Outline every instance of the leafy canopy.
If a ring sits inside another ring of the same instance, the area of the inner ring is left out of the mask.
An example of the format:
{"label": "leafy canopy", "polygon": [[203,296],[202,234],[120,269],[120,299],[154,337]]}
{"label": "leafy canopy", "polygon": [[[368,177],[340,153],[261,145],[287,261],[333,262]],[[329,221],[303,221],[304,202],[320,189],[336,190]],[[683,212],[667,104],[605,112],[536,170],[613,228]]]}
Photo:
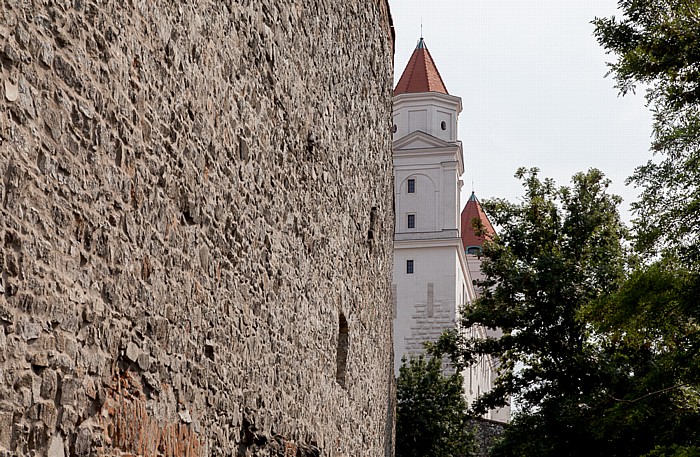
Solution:
{"label": "leafy canopy", "polygon": [[440,358],[418,356],[407,361],[404,357],[397,382],[396,457],[464,457],[473,455],[474,446],[468,423],[467,406],[462,394],[463,377],[458,374],[444,375]]}
{"label": "leafy canopy", "polygon": [[577,318],[582,307],[598,297],[615,289],[623,273],[623,249],[620,241],[625,231],[616,209],[619,198],[607,193],[608,180],[597,170],[576,174],[571,187],[556,187],[552,180],[539,180],[537,169],[520,169],[516,175],[523,181],[525,193],[522,203],[515,204],[500,200],[485,201],[483,206],[500,230],[496,243],[486,243],[482,268],[487,279],[478,284],[482,289],[482,297],[462,315],[462,327],[467,328],[476,325],[503,329],[503,337],[496,339],[470,339],[456,332],[444,336],[437,345],[439,350],[449,353],[459,366],[467,365],[480,355],[488,355],[501,359],[501,371],[494,389],[477,402],[474,412],[481,413],[504,404],[512,394],[523,412],[531,412],[542,408],[543,403],[557,403],[567,398],[579,404],[596,380],[596,373],[592,370],[594,354],[589,343],[589,328]]}
{"label": "leafy canopy", "polygon": [[606,300],[592,307],[585,315],[604,336],[608,350],[613,354],[621,372],[633,370],[635,383],[613,395],[621,395],[618,410],[625,406],[636,414],[624,413],[628,421],[646,417],[656,426],[652,434],[657,444],[649,456],[700,456],[700,195],[700,6],[696,0],[626,0],[619,3],[623,18],[595,19],[595,33],[601,45],[618,60],[609,65],[623,94],[641,84],[647,85],[647,102],[655,114],[652,147],[658,157],[637,169],[629,181],[642,189],[640,200],[632,205],[637,215],[634,225],[636,249],[647,260],[632,271],[627,282]]}
{"label": "leafy canopy", "polygon": [[624,0],[618,2],[623,15],[621,19],[611,18],[594,19],[595,35],[602,46],[618,59],[608,65],[622,94],[632,91],[640,84],[647,86],[647,101],[655,116],[652,148],[657,154],[657,159],[639,167],[628,181],[642,188],[641,199],[632,205],[636,212],[636,247],[641,252],[654,255],[659,252],[672,252],[690,265],[697,265],[700,260],[700,245],[698,235],[700,228],[700,10],[697,0]]}
{"label": "leafy canopy", "polygon": [[649,268],[632,260],[622,245],[627,232],[617,213],[618,198],[607,193],[608,181],[597,169],[575,175],[571,186],[557,188],[551,180],[540,180],[536,169],[519,171],[516,176],[523,180],[525,195],[519,205],[495,199],[483,205],[500,229],[497,239],[485,247],[482,267],[487,277],[481,298],[463,313],[462,326],[500,327],[504,334],[500,338],[479,340],[454,332],[444,335],[434,349],[448,353],[456,364],[466,365],[485,353],[500,359],[502,368],[493,390],[479,398],[474,407],[477,414],[501,405],[512,395],[518,411],[493,455],[504,456],[611,456],[676,455],[672,452],[691,452],[700,437],[700,421],[697,385],[697,320],[688,320],[689,313],[697,313],[693,275],[670,265]]}

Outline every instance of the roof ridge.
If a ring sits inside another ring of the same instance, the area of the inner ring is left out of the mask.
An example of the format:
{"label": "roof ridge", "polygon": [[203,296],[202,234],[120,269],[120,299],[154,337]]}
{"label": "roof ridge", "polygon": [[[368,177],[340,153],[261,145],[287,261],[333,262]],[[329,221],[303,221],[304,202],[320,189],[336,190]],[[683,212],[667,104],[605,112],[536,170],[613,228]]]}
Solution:
{"label": "roof ridge", "polygon": [[[436,65],[434,59],[433,59],[431,54],[427,47],[428,46],[425,46],[425,50],[427,58],[430,59],[430,63],[432,64],[432,67],[435,71],[439,79],[440,83],[444,89],[445,90],[445,94],[447,94],[447,90],[439,70]],[[426,61],[426,72],[427,70],[427,59],[423,59]]]}

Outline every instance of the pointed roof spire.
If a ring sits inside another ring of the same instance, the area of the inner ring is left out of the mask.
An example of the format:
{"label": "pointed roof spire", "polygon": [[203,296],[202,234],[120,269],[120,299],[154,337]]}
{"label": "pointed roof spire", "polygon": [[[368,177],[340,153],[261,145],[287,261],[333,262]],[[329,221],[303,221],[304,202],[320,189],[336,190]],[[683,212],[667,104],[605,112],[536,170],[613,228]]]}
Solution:
{"label": "pointed roof spire", "polygon": [[425,44],[422,35],[415,49],[394,91],[394,96],[405,93],[437,92],[445,94],[448,94],[447,90],[434,62]]}
{"label": "pointed roof spire", "polygon": [[[487,237],[491,237],[495,235],[495,231],[484,211],[478,199],[473,191],[461,214],[461,236],[464,249],[467,250],[471,247],[482,247]],[[480,220],[485,234],[477,236],[474,229],[473,222],[474,219]]]}

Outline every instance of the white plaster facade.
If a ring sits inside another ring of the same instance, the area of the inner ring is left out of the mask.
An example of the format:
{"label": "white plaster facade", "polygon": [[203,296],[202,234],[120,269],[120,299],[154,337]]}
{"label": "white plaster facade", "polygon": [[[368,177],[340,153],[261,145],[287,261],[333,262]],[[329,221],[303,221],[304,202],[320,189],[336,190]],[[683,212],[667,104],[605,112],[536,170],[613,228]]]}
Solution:
{"label": "white plaster facade", "polygon": [[[488,391],[493,387],[497,374],[497,362],[493,358],[484,356],[479,359],[477,363],[469,367],[462,373],[465,381],[464,388],[464,395],[470,405],[484,392]],[[490,329],[479,326],[475,326],[466,330],[469,336],[483,339],[488,337],[497,338],[503,335],[501,329]],[[467,262],[471,277],[474,280],[485,279],[481,268],[481,260],[478,255],[466,254]],[[508,422],[510,418],[511,410],[509,405],[502,408],[491,410],[483,417],[500,422]],[[480,292],[475,288],[477,298]]]}
{"label": "white plaster facade", "polygon": [[[458,324],[458,313],[463,306],[477,298],[472,279],[481,275],[480,261],[476,256],[465,254],[461,236],[461,208],[460,195],[464,165],[462,145],[457,136],[458,116],[462,109],[462,103],[459,97],[437,92],[401,93],[394,97],[393,128],[394,201],[396,218],[394,244],[393,295],[395,370],[397,377],[403,357],[415,356],[423,352],[423,341],[434,341],[446,330],[455,328]],[[465,378],[464,393],[470,404],[481,393],[491,388],[495,377],[495,368],[490,359],[485,358],[462,374]],[[488,419],[508,421],[510,413],[509,407],[485,414]],[[467,329],[484,337],[491,331],[481,328]]]}
{"label": "white plaster facade", "polygon": [[[462,183],[459,178],[465,172],[461,143],[457,139],[457,118],[462,107],[460,98],[436,92],[399,94],[394,99],[394,163],[396,224],[394,246],[394,313],[395,371],[397,375],[403,356],[417,355],[423,351],[422,342],[436,340],[444,330],[455,328],[459,311],[466,302],[473,300],[475,296],[460,236],[460,194]],[[413,218],[413,227],[409,226],[409,216]],[[411,261],[413,272],[408,270]],[[409,190],[409,180],[413,181]]]}

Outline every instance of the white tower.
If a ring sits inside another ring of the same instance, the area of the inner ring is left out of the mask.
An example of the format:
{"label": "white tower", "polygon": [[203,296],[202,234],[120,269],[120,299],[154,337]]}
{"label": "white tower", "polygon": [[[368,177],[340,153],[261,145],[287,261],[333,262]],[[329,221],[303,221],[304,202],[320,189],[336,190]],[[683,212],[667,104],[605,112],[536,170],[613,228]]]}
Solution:
{"label": "white tower", "polygon": [[[492,234],[493,230],[474,195],[460,216],[460,194],[464,169],[462,145],[457,136],[458,115],[462,110],[462,99],[449,94],[429,52],[421,37],[394,91],[393,132],[393,157],[395,184],[395,215],[393,291],[395,370],[397,376],[403,356],[414,356],[423,352],[423,342],[437,340],[445,330],[457,328],[459,309],[476,298],[472,278],[481,276],[479,255],[484,239],[474,233],[471,221],[477,216]],[[492,387],[496,368],[489,358],[482,358],[479,363],[465,371],[464,393],[469,403]],[[505,408],[485,414],[485,418],[507,422],[511,409]],[[464,330],[480,337],[494,336],[493,331],[478,327]]]}
{"label": "white tower", "polygon": [[[495,231],[473,191],[461,214],[461,234],[464,251],[466,255],[468,267],[473,280],[485,279],[481,269],[481,252],[483,245],[487,238],[491,239],[495,235]],[[465,381],[464,390],[466,399],[470,404],[483,393],[492,388],[497,374],[498,362],[490,357],[481,357],[475,364],[467,368],[463,374]],[[500,329],[489,329],[479,326],[464,330],[472,337],[485,338],[497,338],[503,335]],[[507,423],[510,417],[510,405],[498,409],[489,411],[485,417],[489,419]],[[481,233],[477,235],[475,228],[475,219],[481,227]],[[475,293],[480,296],[478,288]]]}
{"label": "white tower", "polygon": [[423,341],[435,341],[444,330],[455,328],[459,309],[475,296],[460,236],[460,177],[464,171],[462,144],[457,138],[457,120],[462,108],[461,99],[448,93],[430,54],[421,38],[394,92],[393,135],[393,155],[395,182],[394,293],[394,317],[395,372],[398,374],[402,356],[417,355],[423,351]]}

